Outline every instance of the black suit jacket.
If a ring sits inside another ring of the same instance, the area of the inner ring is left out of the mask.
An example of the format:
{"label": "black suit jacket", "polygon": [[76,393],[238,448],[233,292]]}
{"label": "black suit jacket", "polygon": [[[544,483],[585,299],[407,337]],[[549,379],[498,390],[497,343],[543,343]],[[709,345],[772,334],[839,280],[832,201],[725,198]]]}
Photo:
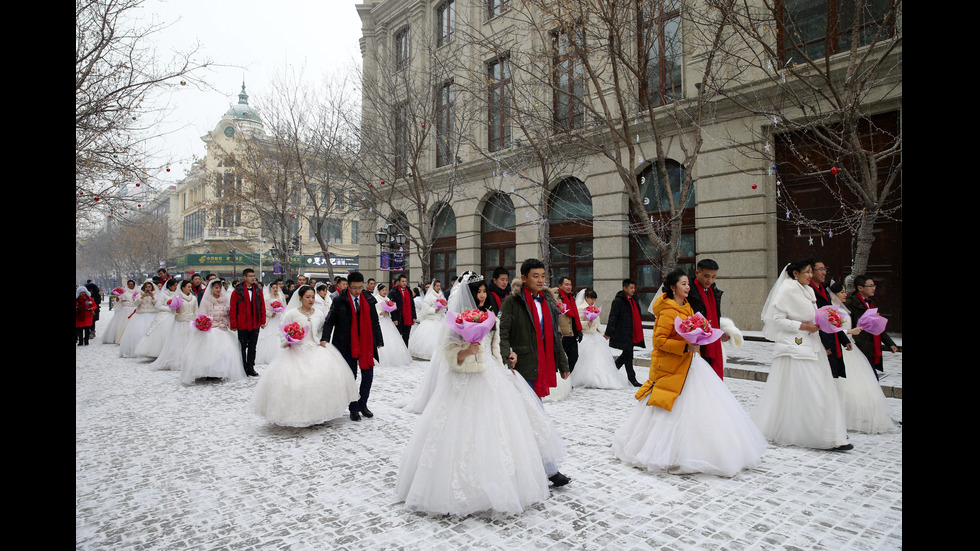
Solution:
{"label": "black suit jacket", "polygon": [[[405,305],[402,302],[401,290],[399,286],[396,285],[389,290],[387,298],[396,304],[397,309],[391,317],[393,322],[397,322],[397,325],[402,325],[403,313]],[[418,320],[418,317],[416,313],[416,307],[414,301],[414,294],[408,289],[411,299],[409,300],[410,310],[412,316],[413,322]]]}
{"label": "black suit jacket", "polygon": [[[351,358],[351,342],[350,338],[352,325],[354,321],[354,316],[349,299],[349,292],[345,290],[332,303],[323,327],[321,341],[329,342],[335,346],[345,358]],[[368,308],[370,313],[374,339],[374,358],[379,360],[378,347],[384,345],[377,310],[375,306],[376,302],[370,294],[362,293],[361,296],[364,300],[361,305],[362,308]]]}

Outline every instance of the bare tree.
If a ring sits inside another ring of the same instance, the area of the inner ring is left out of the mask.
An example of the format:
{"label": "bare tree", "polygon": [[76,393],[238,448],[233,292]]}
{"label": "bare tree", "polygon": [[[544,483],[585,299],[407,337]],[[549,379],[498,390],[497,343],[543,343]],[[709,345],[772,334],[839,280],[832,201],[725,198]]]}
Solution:
{"label": "bare tree", "polygon": [[455,44],[439,49],[439,38],[428,33],[424,24],[395,30],[392,49],[382,46],[370,50],[359,85],[363,106],[361,117],[348,120],[357,131],[359,148],[351,153],[356,162],[354,168],[359,189],[363,215],[395,224],[421,258],[422,281],[431,278],[431,258],[436,229],[434,222],[453,201],[460,198],[461,180],[458,170],[460,146],[475,118],[474,104],[457,76],[464,73],[460,49]]}
{"label": "bare tree", "polygon": [[[531,54],[554,60],[551,71],[531,70],[529,76],[556,98],[555,105],[564,109],[563,124],[554,125],[580,154],[598,153],[612,164],[628,197],[630,210],[629,232],[648,244],[660,254],[661,270],[670,271],[677,263],[686,208],[693,206],[694,175],[704,141],[703,128],[716,95],[705,84],[712,79],[726,34],[726,19],[706,16],[695,5],[681,4],[680,0],[572,0],[561,2],[532,0],[514,5],[504,16],[539,49]],[[702,75],[691,88],[681,81],[685,62],[689,73]],[[582,78],[581,88],[569,79]],[[641,176],[642,170],[653,167],[648,176]]]}
{"label": "bare tree", "polygon": [[80,280],[91,278],[100,278],[106,281],[112,280],[121,281],[128,277],[136,278],[139,283],[142,277],[154,274],[161,260],[172,257],[172,249],[168,223],[165,216],[155,216],[137,213],[111,218],[103,229],[93,235],[85,238],[78,250],[76,265],[76,272],[83,271],[87,274],[77,273]]}
{"label": "bare tree", "polygon": [[[773,196],[780,212],[800,226],[826,235],[849,232],[853,235],[851,274],[866,273],[872,248],[875,226],[883,220],[901,220],[902,134],[900,124],[883,124],[878,115],[884,109],[897,110],[902,86],[902,54],[901,0],[812,3],[804,5],[773,0],[724,2],[720,9],[732,30],[732,39],[726,44],[731,73],[741,76],[740,86],[715,86],[725,98],[767,122],[753,125],[756,147],[745,150],[745,154],[760,161],[758,165],[774,166],[777,183]],[[802,209],[795,194],[780,181],[790,167],[797,177],[823,186],[831,208],[815,214]]]}
{"label": "bare tree", "polygon": [[[353,89],[341,80],[314,86],[304,82],[302,71],[296,72],[288,69],[274,79],[269,95],[258,101],[263,118],[265,133],[243,132],[230,151],[222,151],[225,170],[231,164],[234,171],[222,170],[211,179],[221,190],[209,205],[212,224],[231,224],[229,217],[235,217],[234,223],[263,228],[264,236],[272,239],[274,255],[281,261],[286,273],[293,273],[289,255],[303,242],[302,228],[304,220],[325,259],[331,256],[330,238],[340,231],[343,220],[350,210],[350,159],[345,152],[349,150],[351,137],[342,114],[351,107]],[[333,277],[332,263],[326,262],[329,275]]]}
{"label": "bare tree", "polygon": [[133,209],[137,201],[128,195],[116,193],[120,186],[129,183],[147,184],[148,175],[160,168],[148,165],[152,156],[148,144],[165,113],[152,106],[157,94],[171,87],[197,81],[196,75],[210,63],[206,60],[198,60],[196,46],[165,60],[158,56],[151,43],[152,38],[163,26],[158,23],[143,23],[136,18],[144,0],[76,0],[76,228],[92,221],[94,217]]}

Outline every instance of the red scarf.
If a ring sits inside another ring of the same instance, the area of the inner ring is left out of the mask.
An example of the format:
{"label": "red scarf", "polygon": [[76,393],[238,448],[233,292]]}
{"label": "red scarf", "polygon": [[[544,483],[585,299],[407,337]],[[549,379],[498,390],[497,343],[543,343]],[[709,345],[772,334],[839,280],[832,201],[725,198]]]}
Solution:
{"label": "red scarf", "polygon": [[491,291],[490,294],[493,299],[494,300],[497,307],[497,311],[499,312],[501,304],[501,300],[498,294],[496,293]]}
{"label": "red scarf", "polygon": [[[524,286],[522,290],[524,298],[529,310],[536,333],[538,366],[536,379],[533,386],[537,396],[542,397],[549,395],[551,387],[555,387],[557,383],[554,343],[554,333],[548,301],[542,297],[541,304],[541,309],[543,321],[543,327],[538,318],[534,297]],[[543,338],[546,334],[550,338]],[[544,296],[540,292],[539,296]]]}
{"label": "red scarf", "polygon": [[412,317],[411,309],[413,298],[412,293],[405,287],[399,287],[399,291],[401,296],[402,308],[402,321],[404,325],[409,326],[413,325],[414,321]]}
{"label": "red scarf", "polygon": [[565,314],[573,319],[575,329],[580,332],[582,331],[582,327],[577,306],[572,296],[559,289],[559,294],[562,298],[562,302],[568,307]]}
{"label": "red scarf", "polygon": [[[874,365],[881,363],[881,339],[880,335],[873,335],[873,345],[874,349],[873,353]],[[869,299],[865,299],[860,293],[856,293],[858,298],[867,309],[875,308],[875,306]]]}
{"label": "red scarf", "polygon": [[632,309],[632,324],[633,328],[632,343],[639,343],[644,341],[642,330],[642,325],[637,304],[634,298],[629,295],[625,295]]}
{"label": "red scarf", "polygon": [[359,296],[360,308],[360,315],[358,320],[357,311],[354,305],[353,297],[348,292],[347,295],[352,316],[351,331],[351,357],[357,359],[359,368],[363,370],[374,366],[374,352],[373,333],[367,301],[363,298],[363,294]]}
{"label": "red scarf", "polygon": [[[717,328],[721,326],[714,294],[710,288],[706,289],[695,279],[695,286],[706,309],[706,317],[711,323],[712,327]],[[711,343],[701,347],[703,357],[707,360],[719,377],[723,379],[723,357],[720,338]]]}

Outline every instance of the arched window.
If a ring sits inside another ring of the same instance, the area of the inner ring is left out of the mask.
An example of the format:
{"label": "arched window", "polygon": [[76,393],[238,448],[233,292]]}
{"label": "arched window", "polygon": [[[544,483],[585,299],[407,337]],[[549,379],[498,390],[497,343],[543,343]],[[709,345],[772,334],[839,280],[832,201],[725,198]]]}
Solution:
{"label": "arched window", "polygon": [[483,217],[481,230],[483,246],[482,251],[482,266],[485,277],[489,280],[495,267],[502,266],[509,270],[513,279],[515,275],[516,265],[516,219],[514,206],[510,198],[502,193],[496,193],[489,197],[483,210]]}
{"label": "arched window", "polygon": [[434,237],[430,268],[433,277],[446,284],[456,276],[456,218],[452,208],[449,204],[443,203],[434,208]]}
{"label": "arched window", "polygon": [[549,211],[551,259],[551,283],[556,284],[563,275],[570,277],[575,287],[591,287],[593,283],[593,247],[592,224],[593,216],[591,195],[583,182],[577,178],[571,177],[561,181],[549,195]]}
{"label": "arched window", "polygon": [[[670,219],[671,197],[676,208],[681,205],[681,186],[684,176],[684,168],[677,162],[669,159],[665,161],[669,189],[669,195],[663,180],[658,163],[653,162],[638,175],[640,189],[648,216],[657,224],[664,224]],[[650,242],[645,234],[636,233],[631,235],[630,244],[630,267],[631,277],[637,281],[636,297],[639,304],[642,318],[648,320],[654,319],[647,310],[662,282],[663,275],[661,271],[662,261],[659,251]],[[682,222],[677,265],[686,271],[693,271],[696,253],[695,243],[694,194],[692,189],[688,196],[681,213]],[[637,221],[631,209],[630,214],[631,227],[637,227]]]}

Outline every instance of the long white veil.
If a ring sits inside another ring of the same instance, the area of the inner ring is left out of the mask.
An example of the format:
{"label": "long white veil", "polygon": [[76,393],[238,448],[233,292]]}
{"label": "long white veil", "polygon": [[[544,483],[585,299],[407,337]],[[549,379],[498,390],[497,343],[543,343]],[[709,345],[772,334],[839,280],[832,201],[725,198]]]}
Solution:
{"label": "long white veil", "polygon": [[791,279],[791,275],[787,273],[788,263],[781,271],[769,293],[762,309],[761,319],[764,323],[762,331],[763,335],[770,340],[774,340],[775,336],[775,326],[771,323],[773,320],[773,314],[771,311],[774,300],[784,282]]}
{"label": "long white veil", "polygon": [[[203,314],[209,316],[213,315],[214,306],[218,303],[228,306],[230,303],[230,295],[221,283],[219,279],[212,279],[207,285],[203,294],[201,302],[198,311],[199,314]],[[215,285],[221,290],[218,298],[213,297],[213,289]]]}

